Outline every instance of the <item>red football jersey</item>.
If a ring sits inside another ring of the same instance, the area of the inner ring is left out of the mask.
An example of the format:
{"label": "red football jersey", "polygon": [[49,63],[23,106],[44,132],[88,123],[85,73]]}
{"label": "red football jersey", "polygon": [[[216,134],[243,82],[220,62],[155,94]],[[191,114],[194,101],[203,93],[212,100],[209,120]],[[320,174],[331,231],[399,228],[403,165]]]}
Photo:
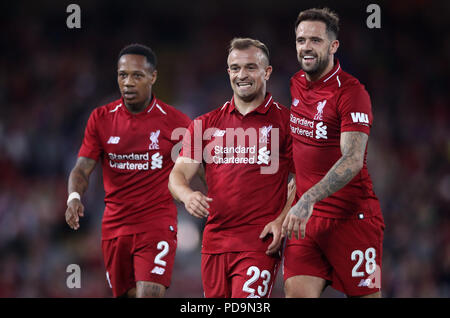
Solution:
{"label": "red football jersey", "polygon": [[168,176],[174,164],[171,156],[173,146],[181,140],[182,134],[176,134],[172,139],[172,132],[177,128],[185,129],[191,123],[189,117],[176,109],[153,97],[146,109],[138,114],[132,114],[126,107],[123,98],[97,108],[90,115],[85,131],[84,139],[78,155],[101,161],[105,194],[105,209],[102,224],[102,239],[110,239],[118,236],[148,231],[156,231],[161,228],[176,231],[177,216],[176,209],[173,199],[168,189]]}
{"label": "red football jersey", "polygon": [[[340,143],[340,136],[342,132],[357,131],[369,134],[373,119],[370,98],[363,85],[355,78],[342,70],[338,60],[335,60],[335,66],[331,71],[320,79],[314,82],[308,82],[302,69],[291,78],[291,88],[292,101],[290,119],[291,133],[293,137],[293,153],[296,172],[297,193],[299,197],[323,178],[329,170],[341,156]],[[313,215],[337,218],[357,217],[362,213],[365,217],[381,213],[378,200],[373,190],[372,183],[366,164],[367,148],[366,149],[363,168],[346,186],[327,198],[315,204]]]}
{"label": "red football jersey", "polygon": [[209,254],[239,251],[265,251],[271,240],[260,241],[259,234],[267,223],[274,220],[280,213],[286,203],[287,191],[287,180],[289,171],[294,169],[292,162],[292,144],[289,128],[289,109],[273,101],[273,97],[268,93],[263,103],[254,110],[244,116],[238,112],[232,99],[219,108],[199,117],[191,123],[183,140],[183,147],[180,156],[188,157],[204,163],[209,196],[214,200],[210,204],[209,215],[204,229],[202,251]]}

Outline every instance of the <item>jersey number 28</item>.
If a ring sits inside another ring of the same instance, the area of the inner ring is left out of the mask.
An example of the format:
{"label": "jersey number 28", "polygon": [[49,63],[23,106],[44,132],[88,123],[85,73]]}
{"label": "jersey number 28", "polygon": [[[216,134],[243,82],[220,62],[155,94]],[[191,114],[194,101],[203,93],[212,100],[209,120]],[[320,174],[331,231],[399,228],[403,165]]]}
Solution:
{"label": "jersey number 28", "polygon": [[354,250],[351,254],[351,260],[354,261],[358,261],[355,265],[352,270],[352,277],[362,277],[365,275],[363,271],[359,271],[360,268],[364,260],[366,261],[365,266],[365,272],[369,275],[373,274],[375,272],[377,264],[375,259],[376,257],[376,252],[375,248],[371,247],[364,252],[360,250]]}

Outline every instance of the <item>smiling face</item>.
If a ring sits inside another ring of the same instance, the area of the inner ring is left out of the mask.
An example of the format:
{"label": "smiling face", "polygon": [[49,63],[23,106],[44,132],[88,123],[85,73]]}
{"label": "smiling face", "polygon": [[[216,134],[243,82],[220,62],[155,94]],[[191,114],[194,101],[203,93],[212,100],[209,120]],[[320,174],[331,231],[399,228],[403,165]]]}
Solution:
{"label": "smiling face", "polygon": [[233,90],[235,99],[239,99],[247,103],[251,102],[255,100],[264,99],[266,92],[266,82],[270,77],[273,68],[268,64],[268,60],[262,50],[256,47],[252,46],[246,49],[234,49],[229,53],[228,60],[228,72],[230,79],[231,86]]}
{"label": "smiling face", "polygon": [[316,80],[318,79],[330,71],[333,67],[333,59],[339,45],[339,42],[327,33],[325,22],[317,21],[307,21],[309,20],[300,22],[296,29],[296,43],[297,57],[301,67],[307,75],[308,80]]}
{"label": "smiling face", "polygon": [[150,101],[152,93],[152,85],[156,82],[157,73],[148,62],[145,56],[134,54],[125,54],[118,60],[118,82],[120,91],[126,106],[131,112],[138,112],[144,110]]}

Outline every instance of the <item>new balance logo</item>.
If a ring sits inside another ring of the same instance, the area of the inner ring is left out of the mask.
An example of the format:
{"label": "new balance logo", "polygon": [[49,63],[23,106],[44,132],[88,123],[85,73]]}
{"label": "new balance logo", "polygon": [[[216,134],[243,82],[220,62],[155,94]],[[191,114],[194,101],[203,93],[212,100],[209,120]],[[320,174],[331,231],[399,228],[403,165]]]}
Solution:
{"label": "new balance logo", "polygon": [[370,287],[372,283],[372,280],[369,278],[365,279],[361,279],[360,284],[359,282],[358,287]]}
{"label": "new balance logo", "polygon": [[327,126],[323,125],[323,122],[318,122],[316,126],[316,134],[315,138],[317,139],[324,138],[322,139],[327,139]]}
{"label": "new balance logo", "polygon": [[160,266],[155,266],[152,270],[151,272],[152,274],[163,275],[165,271],[165,268],[159,267]]}
{"label": "new balance logo", "polygon": [[354,123],[363,123],[367,124],[369,123],[369,119],[367,114],[358,112],[350,112],[351,116]]}
{"label": "new balance logo", "polygon": [[215,131],[213,135],[213,137],[223,137],[225,135],[226,131],[225,130],[221,130],[219,129]]}
{"label": "new balance logo", "polygon": [[157,169],[161,169],[162,167],[163,160],[163,156],[158,152],[154,154],[153,154],[151,158],[152,159],[151,164],[151,168],[152,170]]}
{"label": "new balance logo", "polygon": [[270,150],[267,150],[267,147],[265,146],[260,149],[259,148],[258,155],[258,159],[257,164],[269,164],[270,159],[269,154],[270,156]]}
{"label": "new balance logo", "polygon": [[107,144],[118,144],[120,140],[120,137],[115,136],[111,136],[107,142]]}

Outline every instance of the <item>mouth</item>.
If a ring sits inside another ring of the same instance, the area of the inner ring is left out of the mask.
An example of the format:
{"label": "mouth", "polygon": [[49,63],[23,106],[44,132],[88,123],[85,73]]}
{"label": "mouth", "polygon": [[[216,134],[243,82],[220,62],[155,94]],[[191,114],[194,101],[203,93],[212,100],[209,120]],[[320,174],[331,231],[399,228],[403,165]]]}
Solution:
{"label": "mouth", "polygon": [[237,86],[241,88],[247,88],[252,86],[252,83],[248,82],[240,82],[236,83]]}
{"label": "mouth", "polygon": [[137,93],[135,92],[129,91],[125,91],[123,94],[124,98],[128,99],[132,99],[136,97],[137,95]]}
{"label": "mouth", "polygon": [[308,63],[315,61],[317,58],[316,56],[310,55],[305,55],[302,57],[302,61]]}

